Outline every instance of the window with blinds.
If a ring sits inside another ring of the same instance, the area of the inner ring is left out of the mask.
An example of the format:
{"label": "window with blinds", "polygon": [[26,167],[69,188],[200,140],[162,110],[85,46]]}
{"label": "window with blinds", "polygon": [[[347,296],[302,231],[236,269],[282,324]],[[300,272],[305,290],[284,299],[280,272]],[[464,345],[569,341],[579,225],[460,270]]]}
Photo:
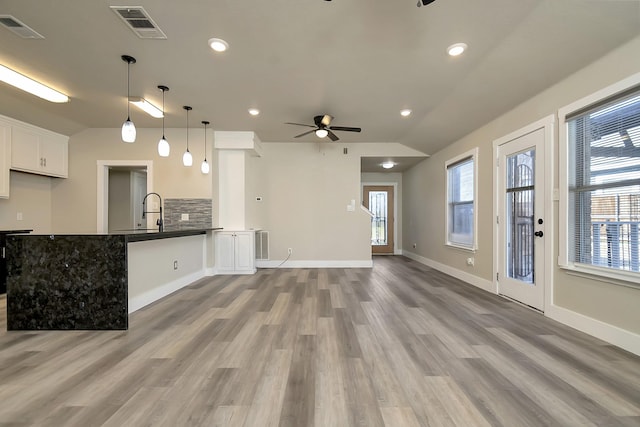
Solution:
{"label": "window with blinds", "polygon": [[640,87],[567,117],[569,166],[568,177],[569,260],[578,263],[633,272],[640,272],[639,236],[640,232]]}
{"label": "window with blinds", "polygon": [[447,201],[447,244],[457,246],[461,246],[467,248],[473,248],[475,243],[474,238],[475,213],[474,156],[472,155],[460,159],[456,159],[447,163],[446,167],[447,171],[448,200]]}

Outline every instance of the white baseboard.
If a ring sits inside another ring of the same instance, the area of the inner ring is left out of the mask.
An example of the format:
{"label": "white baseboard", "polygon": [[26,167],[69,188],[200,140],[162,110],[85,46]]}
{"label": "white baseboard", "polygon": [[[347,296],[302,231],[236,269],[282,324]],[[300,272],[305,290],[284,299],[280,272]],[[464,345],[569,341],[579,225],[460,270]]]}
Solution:
{"label": "white baseboard", "polygon": [[473,285],[493,294],[497,294],[497,289],[494,283],[466,272],[435,261],[405,250],[403,250],[403,255],[409,258],[454,277]]}
{"label": "white baseboard", "polygon": [[175,280],[159,286],[136,297],[129,299],[128,304],[128,313],[130,314],[164,297],[198,280],[205,276],[205,270],[200,270]]}
{"label": "white baseboard", "polygon": [[292,260],[284,262],[281,260],[259,260],[255,262],[257,268],[278,268],[276,267],[285,268],[369,268],[373,267],[373,260]]}
{"label": "white baseboard", "polygon": [[[556,305],[552,305],[549,307],[545,307],[544,315],[554,320],[635,354],[640,356],[640,335]],[[437,262],[405,250],[403,250],[403,255],[409,258],[435,269],[443,272],[494,294],[497,294],[497,290],[493,282],[472,275],[468,273]]]}
{"label": "white baseboard", "polygon": [[552,305],[545,310],[545,316],[585,333],[593,336],[637,355],[640,355],[640,335],[634,333],[629,331],[570,310],[556,305]]}

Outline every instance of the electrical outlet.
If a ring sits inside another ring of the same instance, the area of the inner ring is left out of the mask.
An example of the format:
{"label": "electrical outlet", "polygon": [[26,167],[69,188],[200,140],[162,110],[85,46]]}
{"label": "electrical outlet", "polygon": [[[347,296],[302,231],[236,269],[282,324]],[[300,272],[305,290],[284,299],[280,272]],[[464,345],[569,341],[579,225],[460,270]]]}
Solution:
{"label": "electrical outlet", "polygon": [[174,262],[173,266],[174,270],[177,270],[178,268],[178,261],[176,260],[174,260]]}
{"label": "electrical outlet", "polygon": [[473,257],[469,257],[468,259],[467,257],[466,264],[469,266],[474,266],[475,262],[474,258]]}
{"label": "electrical outlet", "polygon": [[292,253],[292,248],[288,248],[288,255],[291,255]]}

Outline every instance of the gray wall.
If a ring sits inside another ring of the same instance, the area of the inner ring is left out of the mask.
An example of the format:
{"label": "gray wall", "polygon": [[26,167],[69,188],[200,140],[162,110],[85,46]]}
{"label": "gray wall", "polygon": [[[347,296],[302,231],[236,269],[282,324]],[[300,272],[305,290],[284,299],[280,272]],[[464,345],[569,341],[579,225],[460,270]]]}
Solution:
{"label": "gray wall", "polygon": [[[492,241],[494,226],[492,207],[494,179],[492,145],[493,141],[551,114],[556,114],[558,109],[640,71],[640,37],[611,52],[606,56],[520,105],[509,112],[452,144],[405,173],[403,178],[404,194],[403,228],[404,232],[404,250],[485,281],[493,282],[493,264],[494,250]],[[569,310],[587,318],[618,327],[636,334],[640,333],[640,289],[615,285],[606,281],[589,279],[572,275],[557,265],[558,207],[557,201],[547,200],[554,205],[553,231],[547,235],[555,240],[553,275],[553,283],[546,286],[552,290],[555,306]],[[465,261],[470,252],[444,246],[446,180],[444,165],[447,160],[475,147],[479,147],[477,208],[478,212],[478,249],[475,254],[475,267],[466,266]],[[558,126],[556,126],[554,153],[554,188],[558,188]],[[415,241],[417,249],[411,248]]]}

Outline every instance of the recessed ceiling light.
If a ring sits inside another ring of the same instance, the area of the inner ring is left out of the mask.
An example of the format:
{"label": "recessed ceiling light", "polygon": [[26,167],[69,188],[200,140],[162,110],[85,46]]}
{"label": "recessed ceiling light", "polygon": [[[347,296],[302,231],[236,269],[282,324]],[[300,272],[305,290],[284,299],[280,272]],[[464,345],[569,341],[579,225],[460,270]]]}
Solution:
{"label": "recessed ceiling light", "polygon": [[259,109],[255,108],[250,108],[248,111],[250,115],[255,116],[259,115],[260,113]]}
{"label": "recessed ceiling light", "polygon": [[383,163],[382,162],[382,167],[386,169],[390,169],[394,167],[395,165],[395,163],[391,161],[387,161]]}
{"label": "recessed ceiling light", "polygon": [[468,46],[464,43],[457,43],[452,45],[447,48],[447,51],[450,56],[458,56],[462,54],[467,48]]}
{"label": "recessed ceiling light", "polygon": [[224,40],[217,38],[213,38],[209,39],[208,43],[211,48],[212,49],[217,52],[222,52],[226,51],[229,47],[229,44]]}
{"label": "recessed ceiling light", "polygon": [[404,117],[405,117],[409,116],[412,112],[412,110],[408,109],[404,109],[402,110],[401,110],[400,114]]}

